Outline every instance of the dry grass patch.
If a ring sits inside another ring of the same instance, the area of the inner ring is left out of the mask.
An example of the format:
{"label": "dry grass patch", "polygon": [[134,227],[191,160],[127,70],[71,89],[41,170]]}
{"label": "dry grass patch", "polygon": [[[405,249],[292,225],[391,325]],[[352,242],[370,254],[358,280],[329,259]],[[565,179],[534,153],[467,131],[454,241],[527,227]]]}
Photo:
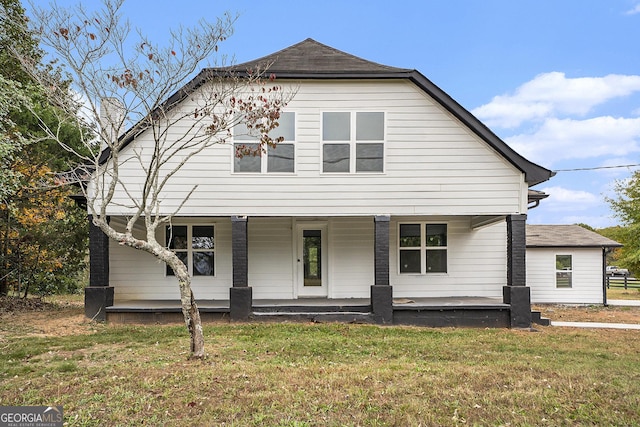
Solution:
{"label": "dry grass patch", "polygon": [[543,316],[556,321],[602,322],[605,323],[623,323],[640,324],[640,307],[612,306],[605,307],[590,305],[585,306],[565,305],[537,305],[532,308],[541,312]]}
{"label": "dry grass patch", "polygon": [[626,289],[622,288],[609,288],[607,291],[607,299],[612,300],[640,300],[640,288],[630,288]]}
{"label": "dry grass patch", "polygon": [[188,336],[182,326],[131,326],[91,325],[95,331],[76,335],[22,337],[17,334],[6,335],[0,353],[0,405],[63,405],[68,426],[127,425],[306,426],[531,425],[640,425],[640,366],[637,355],[640,351],[640,335],[635,331],[605,331],[547,328],[535,333],[498,329],[438,329],[336,324],[218,324],[205,326],[209,357],[204,361],[187,361]]}

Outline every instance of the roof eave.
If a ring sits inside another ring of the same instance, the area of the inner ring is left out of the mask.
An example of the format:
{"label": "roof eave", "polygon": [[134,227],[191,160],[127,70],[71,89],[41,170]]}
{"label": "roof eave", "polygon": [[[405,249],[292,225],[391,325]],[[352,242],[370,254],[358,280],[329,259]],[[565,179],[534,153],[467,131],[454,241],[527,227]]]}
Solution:
{"label": "roof eave", "polygon": [[573,244],[563,245],[557,244],[559,245],[547,244],[548,245],[527,244],[526,247],[529,248],[592,248],[596,249],[609,248],[619,248],[624,246],[621,244],[606,244],[600,245],[596,244],[588,245],[581,245]]}

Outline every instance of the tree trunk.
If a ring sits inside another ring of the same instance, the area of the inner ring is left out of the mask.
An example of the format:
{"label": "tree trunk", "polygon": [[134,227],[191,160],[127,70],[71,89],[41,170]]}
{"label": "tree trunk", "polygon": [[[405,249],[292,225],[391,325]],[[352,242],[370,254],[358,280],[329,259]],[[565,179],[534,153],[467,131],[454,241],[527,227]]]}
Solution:
{"label": "tree trunk", "polygon": [[190,358],[205,358],[204,343],[204,338],[200,315],[191,287],[191,278],[184,264],[176,256],[170,264],[173,269],[179,284],[181,303],[181,307],[185,322],[190,335]]}

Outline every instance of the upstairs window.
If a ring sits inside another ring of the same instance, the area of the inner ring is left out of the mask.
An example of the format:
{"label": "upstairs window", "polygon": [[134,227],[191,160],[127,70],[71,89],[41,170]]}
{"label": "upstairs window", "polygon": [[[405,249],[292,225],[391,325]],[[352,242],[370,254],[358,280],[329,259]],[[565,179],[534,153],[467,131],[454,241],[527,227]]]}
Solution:
{"label": "upstairs window", "polygon": [[322,118],[322,137],[323,173],[376,173],[383,172],[384,168],[385,113],[381,112],[324,112]]}
{"label": "upstairs window", "polygon": [[[166,242],[167,248],[171,249],[181,260],[188,267],[189,273],[193,276],[214,276],[215,269],[214,265],[215,257],[214,225],[175,225],[166,227]],[[171,267],[166,265],[166,275],[173,277],[174,273]]]}
{"label": "upstairs window", "polygon": [[295,169],[295,149],[294,145],[295,137],[295,113],[291,112],[283,112],[278,120],[279,126],[272,130],[268,135],[274,139],[283,137],[283,142],[278,143],[275,147],[267,147],[267,154],[259,155],[246,155],[240,158],[236,157],[236,153],[244,147],[256,152],[259,148],[259,135],[256,134],[243,123],[240,123],[234,127],[234,172],[239,173],[293,173]]}
{"label": "upstairs window", "polygon": [[398,249],[399,271],[401,274],[406,273],[421,274],[442,273],[447,273],[447,224],[412,223],[399,224],[399,236]]}
{"label": "upstairs window", "polygon": [[556,288],[572,288],[572,255],[556,255]]}

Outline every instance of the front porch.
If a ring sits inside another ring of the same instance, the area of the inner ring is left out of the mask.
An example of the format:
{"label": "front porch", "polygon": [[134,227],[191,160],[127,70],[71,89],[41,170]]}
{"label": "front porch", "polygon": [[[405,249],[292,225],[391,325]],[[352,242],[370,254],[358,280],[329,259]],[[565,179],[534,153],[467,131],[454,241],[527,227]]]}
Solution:
{"label": "front porch", "polygon": [[[256,220],[253,231],[248,229],[248,217],[232,217],[227,230],[221,221],[217,225],[219,242],[228,242],[217,246],[218,275],[196,289],[203,321],[228,318],[234,322],[261,319],[351,322],[432,326],[462,326],[530,328],[532,320],[529,289],[526,285],[524,255],[525,250],[524,215],[507,216],[506,287],[502,281],[503,243],[498,239],[490,246],[492,236],[487,230],[475,231],[463,220],[450,219],[447,226],[458,231],[450,234],[449,245],[467,250],[447,251],[449,262],[457,267],[438,271],[426,281],[427,274],[402,274],[398,270],[398,256],[396,248],[390,249],[390,242],[398,240],[397,227],[393,227],[394,236],[390,236],[390,216],[375,216],[371,222],[360,220],[331,221],[333,255],[329,257],[318,249],[318,253],[333,266],[330,277],[326,262],[318,260],[318,270],[330,285],[324,295],[296,292],[296,282],[296,272],[303,272],[299,249],[305,245],[292,245],[296,232],[307,230],[308,221],[304,227],[296,227],[296,221]],[[110,284],[109,241],[93,226],[90,283],[85,292],[85,313],[90,318],[118,323],[137,322],[148,323],[182,321],[178,299],[167,291],[169,277],[154,263],[135,258],[136,253],[120,253],[116,266],[127,262],[128,268],[120,268],[117,293]],[[254,252],[249,263],[249,232],[253,232]],[[285,235],[279,247],[275,242],[280,234]],[[499,254],[493,257],[481,258],[486,252]],[[428,285],[436,295],[425,295]],[[495,294],[502,285],[502,299]],[[351,245],[352,241],[362,242],[359,246]],[[271,231],[268,236],[260,235],[266,230]],[[251,284],[249,267],[253,265]],[[446,287],[452,295],[441,292]],[[154,269],[142,267],[152,264]],[[390,269],[390,257],[394,266]]]}
{"label": "front porch", "polygon": [[[470,297],[460,298],[446,297],[444,298],[398,298],[393,300],[393,318],[391,324],[436,327],[510,327],[511,306],[498,298]],[[365,298],[343,299],[307,298],[303,299],[253,300],[249,319],[256,321],[309,321],[318,323],[336,321],[354,323],[375,323],[370,300]],[[124,324],[131,323],[155,324],[182,323],[183,319],[179,300],[124,300],[106,308],[107,322]],[[230,320],[230,300],[202,300],[197,302],[203,322],[209,322]],[[533,312],[533,320],[536,324],[541,322],[540,316]]]}

